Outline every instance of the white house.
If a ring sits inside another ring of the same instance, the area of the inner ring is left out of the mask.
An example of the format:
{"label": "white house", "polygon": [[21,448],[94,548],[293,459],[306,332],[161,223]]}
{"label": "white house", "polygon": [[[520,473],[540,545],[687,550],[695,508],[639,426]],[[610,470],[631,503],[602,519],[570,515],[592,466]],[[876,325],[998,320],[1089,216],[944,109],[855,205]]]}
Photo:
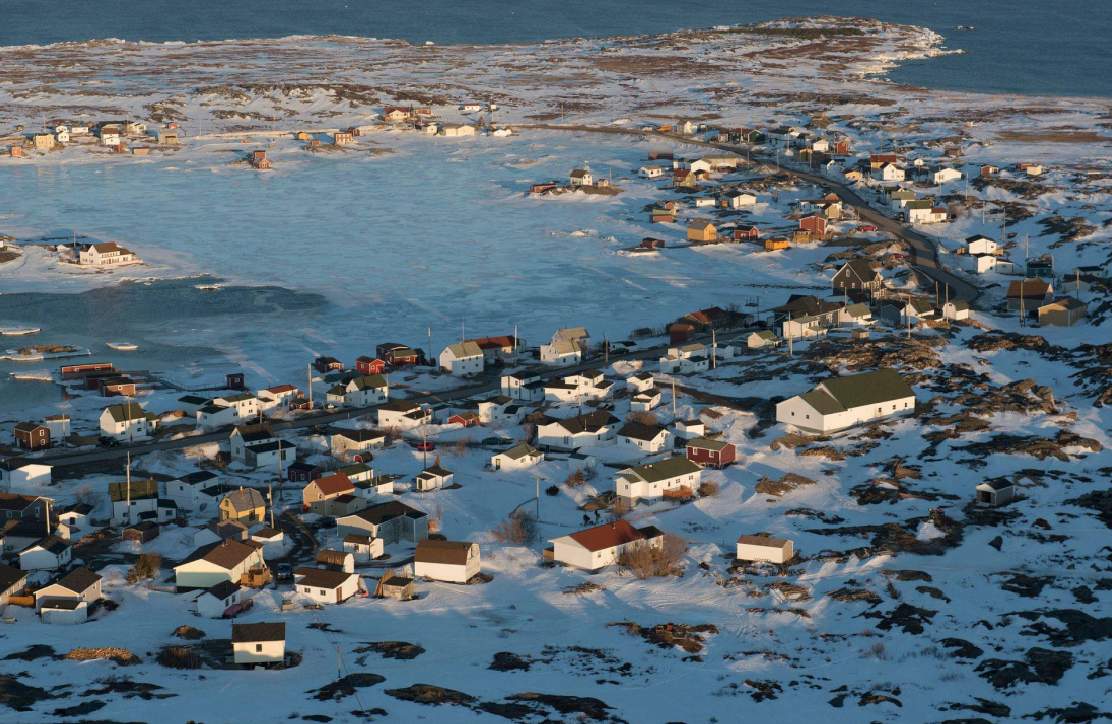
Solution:
{"label": "white house", "polygon": [[915,413],[916,396],[909,385],[896,371],[889,368],[882,368],[876,371],[849,376],[829,378],[807,393],[784,400],[776,405],[776,418],[778,422],[791,425],[806,431],[824,433],[844,429],[860,423],[895,416]]}
{"label": "white house", "polygon": [[25,586],[28,575],[27,573],[8,565],[0,563],[0,607],[7,605],[11,597],[21,591]]}
{"label": "white house", "polygon": [[217,485],[218,479],[216,475],[210,471],[200,470],[176,478],[165,483],[165,496],[176,503],[179,509],[188,512],[205,510],[216,502],[214,498],[204,493],[205,490]]}
{"label": "white house", "polygon": [[333,457],[341,457],[350,454],[366,453],[372,450],[384,447],[386,442],[386,434],[377,430],[359,429],[333,428],[329,440],[330,452]]}
{"label": "white house", "polygon": [[970,305],[964,300],[951,300],[944,303],[942,307],[942,318],[954,321],[959,321],[969,319],[971,315]]}
{"label": "white house", "polygon": [[417,542],[428,538],[428,517],[426,513],[396,500],[392,500],[372,506],[353,514],[336,518],[338,535],[345,536],[351,534],[367,536],[383,540],[384,544],[391,544],[403,541]]}
{"label": "white house", "polygon": [[442,350],[438,358],[440,367],[454,375],[473,375],[481,373],[484,368],[484,356],[483,351],[476,342],[469,340],[449,345]]}
{"label": "white house", "polygon": [[249,597],[247,589],[231,581],[223,581],[205,590],[196,598],[195,605],[198,614],[207,618],[222,618],[230,607],[240,604]]}
{"label": "white house", "polygon": [[654,388],[655,384],[655,379],[652,373],[646,371],[642,371],[631,375],[624,380],[627,388],[634,392],[645,392]]}
{"label": "white house", "polygon": [[568,449],[572,449],[589,444],[612,440],[616,431],[616,424],[620,421],[604,409],[566,419],[556,419],[537,425],[537,443],[542,446]]}
{"label": "white house", "polygon": [[[35,591],[34,596],[36,610],[42,613],[44,607],[59,601],[78,601],[90,604],[102,598],[102,577],[83,566],[71,571],[57,581]],[[80,615],[81,621],[86,618],[82,609]],[[63,614],[58,617],[64,620],[70,617]],[[79,611],[76,608],[59,610],[68,610]]]}
{"label": "white house", "polygon": [[577,364],[582,361],[584,355],[589,347],[589,332],[583,327],[559,328],[554,334],[549,344],[540,346],[540,361],[544,364],[558,366],[568,366]]}
{"label": "white house", "polygon": [[595,571],[617,563],[625,551],[641,546],[647,545],[659,548],[663,546],[663,534],[655,527],[635,528],[626,520],[619,519],[614,521],[552,540],[553,548],[553,558],[556,562],[586,570]]}
{"label": "white house", "polygon": [[901,210],[909,203],[917,200],[918,196],[913,190],[901,188],[895,188],[888,193],[889,201],[894,210]]}
{"label": "white house", "polygon": [[698,343],[691,343],[680,346],[669,348],[667,355],[659,359],[661,373],[672,374],[688,374],[709,370],[709,359],[706,345]]}
{"label": "white house", "polygon": [[920,206],[913,204],[909,204],[905,209],[907,221],[913,224],[921,224],[940,223],[948,221],[949,217],[949,212],[945,208],[926,205]]}
{"label": "white house", "polygon": [[416,402],[404,400],[392,400],[382,404],[377,410],[378,426],[387,430],[391,429],[410,430],[421,426],[430,423],[432,419],[432,414],[430,409]]}
{"label": "white house", "polygon": [[665,493],[682,488],[686,488],[693,493],[701,481],[702,470],[700,466],[684,457],[677,456],[663,461],[625,469],[617,474],[615,480],[616,495],[635,504],[639,499],[654,499],[663,497]]}
{"label": "white house", "polygon": [[503,395],[498,395],[491,398],[479,401],[477,405],[479,420],[482,424],[519,423],[523,418],[526,410],[523,406],[516,404],[513,398]]}
{"label": "white house", "polygon": [[99,417],[100,430],[102,435],[124,441],[148,437],[150,433],[150,427],[146,412],[139,404],[132,402],[111,405],[104,409]]}
{"label": "white house", "polygon": [[642,454],[653,454],[670,447],[673,438],[667,429],[659,425],[646,424],[629,420],[617,433],[617,440],[625,446],[634,448]]}
{"label": "white house", "polygon": [[531,467],[544,460],[544,453],[525,442],[520,442],[509,448],[492,456],[490,460],[490,465],[493,470],[519,470]]}
{"label": "white house", "polygon": [[262,664],[283,662],[285,657],[285,622],[276,623],[257,623],[233,624],[231,637],[234,663],[241,664]]}
{"label": "white house", "polygon": [[339,570],[319,568],[303,568],[295,572],[296,577],[294,589],[297,594],[304,596],[318,603],[327,604],[336,604],[344,602],[356,594],[361,589],[361,577],[356,573]]}
{"label": "white house", "polygon": [[676,420],[673,424],[676,436],[684,440],[690,440],[696,438],[702,437],[706,435],[706,425],[700,419],[693,419],[691,420]]}
{"label": "white house", "polygon": [[300,390],[296,387],[292,385],[286,384],[259,390],[256,394],[259,404],[261,410],[267,411],[287,409],[292,401],[298,397]]}
{"label": "white house", "polygon": [[560,382],[550,382],[544,385],[544,395],[546,400],[560,402],[583,402],[589,400],[600,400],[609,396],[613,388],[613,383],[606,379],[603,372],[591,369],[564,377]]}
{"label": "white house", "polygon": [[779,341],[775,334],[769,330],[759,330],[751,333],[747,338],[747,347],[750,349],[759,349],[767,347],[773,347],[777,345]]}
{"label": "white house", "polygon": [[[277,442],[279,438],[268,425],[244,425],[235,427],[229,434],[228,444],[229,450],[229,458],[234,462],[246,463],[248,446],[265,443]],[[287,447],[294,448],[293,444],[287,443]]]}
{"label": "white house", "polygon": [[663,177],[665,172],[664,168],[656,165],[650,166],[642,166],[639,170],[639,174],[642,178],[651,179],[658,179]]}
{"label": "white house", "polygon": [[644,391],[638,392],[630,398],[630,412],[648,412],[654,409],[660,404],[662,397],[661,391],[654,386]]}
{"label": "white house", "polygon": [[544,384],[539,375],[528,373],[519,372],[503,375],[500,379],[500,388],[503,395],[516,400],[532,402],[544,400]]}
{"label": "white house", "polygon": [[212,400],[213,404],[234,409],[236,419],[245,421],[258,419],[260,410],[258,398],[249,393],[245,392],[239,394],[217,397]]}
{"label": "white house", "polygon": [[198,427],[206,431],[212,431],[235,424],[240,421],[239,417],[235,408],[223,405],[219,405],[214,402],[210,402],[197,409],[195,414]]}
{"label": "white house", "polygon": [[57,537],[52,535],[29,546],[19,553],[19,566],[22,571],[45,570],[55,570],[67,566],[72,558],[72,548],[69,543]]}
{"label": "white house", "polygon": [[901,182],[905,180],[906,176],[905,170],[901,167],[893,163],[887,163],[875,171],[876,175],[881,181],[888,182]]}
{"label": "white house", "polygon": [[480,572],[480,549],[478,543],[434,540],[423,540],[417,544],[414,561],[414,576],[424,577],[434,580],[458,583],[466,583]]}
{"label": "white house", "polygon": [[360,534],[348,534],[343,539],[343,550],[351,554],[356,561],[361,562],[369,561],[384,555],[384,544],[382,539]]}
{"label": "white house", "polygon": [[367,407],[385,402],[389,396],[389,388],[386,378],[380,374],[356,376],[344,384],[336,385],[328,391],[326,398],[327,402],[347,407]]}
{"label": "white house", "polygon": [[964,255],[964,259],[963,266],[974,273],[983,274],[997,269],[1000,259],[995,254],[983,253]]}
{"label": "white house", "polygon": [[415,478],[415,489],[420,492],[425,492],[444,488],[452,485],[454,480],[454,472],[435,464],[417,474]]}
{"label": "white house", "polygon": [[180,589],[208,588],[224,581],[239,582],[250,570],[266,568],[261,546],[256,544],[224,539],[202,547],[193,552],[184,562],[174,567],[176,586]]}
{"label": "white house", "polygon": [[106,267],[137,263],[138,259],[134,253],[114,242],[103,242],[105,243],[92,244],[82,248],[78,253],[78,263],[83,266]]}
{"label": "white house", "polygon": [[118,131],[101,130],[100,135],[100,143],[104,146],[117,146],[121,141],[120,135]]}
{"label": "white house", "polygon": [[438,133],[443,136],[448,137],[464,137],[476,135],[476,127],[469,124],[461,124],[445,123],[438,126]]}
{"label": "white house", "polygon": [[984,235],[978,234],[970,236],[965,238],[966,252],[970,255],[992,255],[996,254],[998,250],[998,243],[993,239]]}
{"label": "white house", "polygon": [[52,466],[35,462],[29,462],[14,458],[0,461],[0,488],[7,490],[29,489],[39,486],[52,484]]}
{"label": "white house", "polygon": [[732,191],[723,195],[721,199],[721,206],[732,209],[739,209],[757,204],[757,198],[754,194],[737,191]]}
{"label": "white house", "polygon": [[932,182],[937,185],[961,179],[963,175],[959,170],[952,168],[942,168],[934,172],[931,177]]}
{"label": "white house", "polygon": [[768,562],[779,564],[784,564],[793,558],[794,554],[793,544],[791,540],[777,538],[765,535],[741,535],[737,541],[736,548],[736,557],[739,561]]}

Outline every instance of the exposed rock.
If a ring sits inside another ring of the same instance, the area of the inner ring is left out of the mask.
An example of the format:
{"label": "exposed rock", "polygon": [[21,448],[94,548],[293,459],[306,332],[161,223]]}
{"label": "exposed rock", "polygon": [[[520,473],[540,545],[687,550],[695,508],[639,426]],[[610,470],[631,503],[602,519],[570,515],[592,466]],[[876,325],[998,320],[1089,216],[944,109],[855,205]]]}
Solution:
{"label": "exposed rock", "polygon": [[768,700],[775,700],[782,691],[782,686],[778,683],[774,681],[760,681],[749,679],[745,679],[744,683],[753,690],[750,695],[755,702],[760,702]]}
{"label": "exposed rock", "polygon": [[623,628],[629,633],[641,637],[650,643],[662,648],[678,647],[691,654],[700,654],[705,646],[705,637],[719,633],[717,627],[711,624],[691,625],[669,623],[656,625],[648,628],[644,628],[633,622],[627,621],[609,624],[615,627]]}
{"label": "exposed rock", "polygon": [[815,481],[804,476],[791,473],[787,473],[780,478],[775,480],[765,477],[761,478],[757,483],[754,490],[758,493],[769,495],[781,496],[802,486],[816,485]]}
{"label": "exposed rock", "polygon": [[80,717],[98,710],[106,706],[106,702],[94,699],[82,702],[72,706],[54,709],[52,713],[54,716],[65,717]]}
{"label": "exposed rock", "polygon": [[1112,719],[1112,710],[1100,710],[1088,702],[1074,702],[1068,707],[1048,707],[1028,714],[1024,717],[1040,721],[1046,718],[1051,718],[1055,722],[1059,722],[1063,724],[1076,724]]}
{"label": "exposed rock", "polygon": [[1097,511],[1098,517],[1107,527],[1112,528],[1112,489],[1107,489],[1088,493],[1077,498],[1066,500],[1065,503],[1095,510]]}
{"label": "exposed rock", "polygon": [[51,646],[43,644],[32,644],[26,649],[6,655],[3,660],[13,660],[32,661],[41,658],[55,656],[55,650]]}
{"label": "exposed rock", "polygon": [[917,634],[923,633],[925,626],[930,624],[937,611],[917,607],[906,603],[902,603],[890,612],[876,611],[867,611],[861,614],[862,617],[880,619],[877,628],[884,630],[890,630],[895,627],[900,628],[904,633]]}
{"label": "exposed rock", "polygon": [[414,659],[425,652],[424,648],[418,645],[402,641],[381,641],[379,642],[364,642],[364,645],[353,650],[353,653],[360,654],[371,652],[378,652],[385,658],[408,660]]}
{"label": "exposed rock", "polygon": [[970,642],[960,638],[949,637],[939,641],[939,644],[950,649],[951,656],[958,658],[965,658],[974,659],[979,657],[983,654],[983,650]]}
{"label": "exposed rock", "polygon": [[117,694],[126,699],[138,698],[147,701],[154,699],[165,699],[177,696],[175,693],[165,692],[164,688],[158,685],[146,682],[137,682],[123,677],[111,677],[101,681],[102,686],[86,690],[82,695],[86,697],[93,696],[104,696],[110,694]]}
{"label": "exposed rock", "polygon": [[433,685],[417,683],[404,688],[394,689],[386,689],[385,693],[395,698],[420,704],[433,705],[451,704],[456,705],[469,705],[476,701],[475,697],[462,692]]}
{"label": "exposed rock", "polygon": [[1032,576],[1017,572],[1008,572],[1009,578],[1001,584],[1001,588],[1026,598],[1037,598],[1045,586],[1054,581],[1052,576]]}
{"label": "exposed rock", "polygon": [[1014,455],[1019,454],[1029,455],[1039,460],[1045,460],[1052,457],[1063,462],[1070,462],[1072,458],[1064,449],[1071,447],[1081,447],[1097,453],[1102,449],[1101,443],[1095,439],[1083,437],[1062,429],[1054,438],[1047,438],[1034,435],[999,434],[986,441],[980,441],[958,446],[954,446],[954,450],[964,451],[972,455],[963,462],[975,468],[981,468],[987,466],[989,456],[996,454]]}
{"label": "exposed rock", "polygon": [[496,652],[488,669],[496,671],[529,671],[531,667],[531,660],[527,658],[508,652]]}
{"label": "exposed rock", "polygon": [[1065,628],[1054,628],[1041,621],[1031,624],[1021,632],[1026,635],[1043,635],[1051,644],[1058,646],[1073,646],[1090,641],[1103,641],[1112,639],[1112,617],[1095,617],[1082,611],[1071,609],[1023,612],[1016,615],[1031,620],[1046,618],[1057,620]]}
{"label": "exposed rock", "polygon": [[845,602],[857,602],[862,601],[874,605],[879,604],[882,599],[877,593],[868,589],[843,587],[830,592],[826,595],[835,600]]}
{"label": "exposed rock", "polygon": [[933,580],[929,573],[922,571],[907,569],[884,569],[883,573],[888,576],[894,578],[898,581],[904,582],[911,581],[924,581],[929,582]]}
{"label": "exposed rock", "polygon": [[205,632],[191,626],[186,625],[182,625],[173,630],[173,636],[188,640],[198,640],[206,636]]}
{"label": "exposed rock", "polygon": [[368,672],[358,672],[349,674],[334,682],[330,683],[315,690],[309,690],[305,693],[313,694],[317,700],[328,701],[338,701],[354,694],[358,688],[364,688],[376,685],[385,681],[384,677]]}
{"label": "exposed rock", "polygon": [[610,719],[609,711],[611,707],[597,698],[547,694],[530,692],[524,692],[505,697],[511,701],[542,705],[558,712],[569,719],[584,717],[594,720],[606,720]]}
{"label": "exposed rock", "polygon": [[35,704],[52,698],[47,690],[21,683],[16,676],[8,675],[0,675],[0,703],[17,711],[30,711]]}
{"label": "exposed rock", "polygon": [[976,671],[997,689],[1009,689],[1017,684],[1038,683],[1055,685],[1072,666],[1073,658],[1070,652],[1033,647],[1026,652],[1023,661],[992,658],[984,660],[977,666]]}

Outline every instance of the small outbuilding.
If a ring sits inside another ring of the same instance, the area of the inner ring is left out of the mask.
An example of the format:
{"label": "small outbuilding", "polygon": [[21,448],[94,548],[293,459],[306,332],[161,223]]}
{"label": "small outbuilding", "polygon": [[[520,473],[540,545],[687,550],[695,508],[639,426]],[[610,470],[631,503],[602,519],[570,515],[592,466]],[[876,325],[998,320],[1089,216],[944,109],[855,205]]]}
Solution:
{"label": "small outbuilding", "polygon": [[232,637],[233,659],[236,664],[258,664],[283,663],[285,656],[285,622],[232,624]]}
{"label": "small outbuilding", "polygon": [[786,563],[794,557],[794,548],[791,540],[764,535],[743,535],[737,540],[736,551],[736,556],[739,561],[768,562],[779,564]]}
{"label": "small outbuilding", "polygon": [[459,583],[465,583],[480,572],[480,551],[478,543],[434,540],[424,540],[419,542],[416,548],[414,567],[414,576],[421,576],[435,580]]}
{"label": "small outbuilding", "polygon": [[1014,500],[1017,496],[1014,483],[1005,478],[996,478],[976,485],[976,498],[978,503],[994,507],[1002,506]]}

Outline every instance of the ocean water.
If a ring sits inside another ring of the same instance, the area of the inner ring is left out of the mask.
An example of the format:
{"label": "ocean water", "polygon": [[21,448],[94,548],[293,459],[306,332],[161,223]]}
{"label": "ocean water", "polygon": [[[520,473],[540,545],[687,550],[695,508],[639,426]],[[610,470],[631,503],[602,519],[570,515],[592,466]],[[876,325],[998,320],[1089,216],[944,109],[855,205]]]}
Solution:
{"label": "ocean water", "polygon": [[[565,37],[655,33],[725,23],[746,23],[786,16],[828,14],[869,17],[930,27],[944,36],[948,47],[966,52],[908,64],[891,74],[892,80],[930,87],[974,91],[1037,94],[1112,96],[1112,3],[1086,0],[1013,0],[1007,3],[940,0],[906,3],[875,0],[843,0],[835,4],[813,0],[702,0],[693,3],[674,0],[563,0],[521,0],[510,3],[479,0],[429,0],[416,4],[394,0],[318,0],[308,3],[285,0],[144,0],[100,0],[94,3],[65,3],[61,13],[58,4],[41,0],[0,0],[0,45],[42,44],[109,37],[157,42],[331,34],[400,38],[415,42],[460,43],[532,42]],[[957,31],[958,25],[974,26],[976,31]]]}

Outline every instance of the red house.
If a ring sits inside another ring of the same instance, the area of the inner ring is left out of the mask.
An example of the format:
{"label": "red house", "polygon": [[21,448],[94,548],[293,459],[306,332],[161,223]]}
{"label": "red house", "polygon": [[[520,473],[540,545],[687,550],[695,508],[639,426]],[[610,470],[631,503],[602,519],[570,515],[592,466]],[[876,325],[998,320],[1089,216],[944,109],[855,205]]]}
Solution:
{"label": "red house", "polygon": [[302,482],[307,483],[312,481],[321,477],[321,470],[319,466],[303,462],[294,462],[287,467],[287,477],[290,482]]}
{"label": "red house", "polygon": [[114,376],[99,379],[99,385],[100,395],[104,397],[119,396],[123,396],[132,397],[136,396],[137,390],[136,384],[132,378],[125,376]]}
{"label": "red house", "polygon": [[467,428],[479,424],[480,420],[478,414],[474,412],[464,412],[462,413],[457,413],[448,418],[447,422],[450,424],[460,424]]}
{"label": "red house", "polygon": [[733,231],[733,239],[736,241],[752,241],[759,240],[760,234],[758,227],[750,225],[737,226]]}
{"label": "red house", "polygon": [[63,379],[70,379],[84,376],[92,372],[110,372],[114,370],[114,363],[106,362],[98,362],[96,363],[84,363],[64,365],[60,366],[60,373]]}
{"label": "red house", "polygon": [[20,422],[15,425],[13,429],[13,434],[20,448],[28,450],[34,450],[51,447],[51,438],[50,431],[46,426],[33,422]]}
{"label": "red house", "polygon": [[652,237],[644,237],[641,241],[640,248],[645,249],[656,249],[665,248],[666,244],[666,240]]}
{"label": "red house", "polygon": [[736,461],[736,448],[734,444],[716,439],[702,437],[693,439],[687,442],[686,449],[686,455],[688,460],[704,467],[722,468]]}
{"label": "red house", "polygon": [[827,220],[823,216],[816,214],[810,214],[799,219],[799,229],[809,231],[813,238],[825,238],[827,227]]}
{"label": "red house", "polygon": [[357,372],[367,375],[378,374],[383,374],[386,369],[386,364],[385,360],[378,358],[373,358],[364,355],[357,358],[355,362],[355,368]]}
{"label": "red house", "polygon": [[850,139],[846,138],[838,138],[832,145],[832,153],[836,155],[844,156],[849,154],[851,149]]}

